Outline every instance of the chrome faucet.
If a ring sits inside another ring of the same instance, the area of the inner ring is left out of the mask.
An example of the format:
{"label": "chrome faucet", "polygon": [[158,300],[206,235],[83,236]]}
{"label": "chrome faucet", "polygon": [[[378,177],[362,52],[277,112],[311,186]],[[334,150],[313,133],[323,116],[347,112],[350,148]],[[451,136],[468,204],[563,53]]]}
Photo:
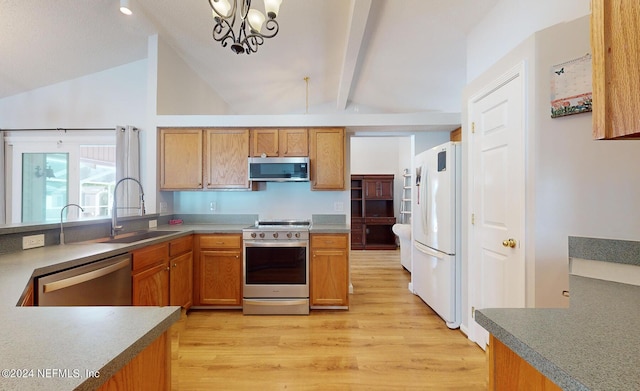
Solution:
{"label": "chrome faucet", "polygon": [[60,231],[59,240],[61,245],[65,244],[63,228],[63,214],[65,209],[70,206],[75,206],[79,208],[84,213],[84,209],[79,205],[74,203],[71,203],[66,205],[61,209],[60,216]]}
{"label": "chrome faucet", "polygon": [[118,211],[117,202],[117,191],[118,187],[122,182],[126,180],[130,180],[135,182],[139,185],[140,189],[140,206],[134,209],[140,209],[140,216],[143,216],[145,213],[144,198],[144,191],[141,183],[137,179],[130,177],[124,177],[117,182],[114,188],[113,198],[112,215],[112,222],[111,237],[114,238],[118,232],[124,228],[122,226],[118,226],[117,219],[117,209]]}

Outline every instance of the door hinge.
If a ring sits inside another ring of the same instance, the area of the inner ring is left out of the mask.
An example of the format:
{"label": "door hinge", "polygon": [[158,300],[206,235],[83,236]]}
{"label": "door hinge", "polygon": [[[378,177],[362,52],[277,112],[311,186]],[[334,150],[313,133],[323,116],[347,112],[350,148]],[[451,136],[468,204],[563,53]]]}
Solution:
{"label": "door hinge", "polygon": [[475,133],[475,122],[472,122],[471,125],[471,129],[472,133]]}
{"label": "door hinge", "polygon": [[476,307],[472,306],[471,311],[471,315],[474,320],[475,318],[475,308]]}
{"label": "door hinge", "polygon": [[474,225],[475,223],[475,215],[473,212],[471,215],[471,224]]}

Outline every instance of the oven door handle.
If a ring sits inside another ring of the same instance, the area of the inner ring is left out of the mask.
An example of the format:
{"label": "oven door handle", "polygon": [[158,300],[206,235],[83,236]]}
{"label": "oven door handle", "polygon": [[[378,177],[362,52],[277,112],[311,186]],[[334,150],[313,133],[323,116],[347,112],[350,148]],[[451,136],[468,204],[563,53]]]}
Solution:
{"label": "oven door handle", "polygon": [[299,241],[277,240],[260,240],[254,241],[244,240],[244,247],[303,247],[307,248],[309,244],[308,241]]}
{"label": "oven door handle", "polygon": [[285,300],[276,298],[274,299],[245,299],[245,301],[249,301],[250,304],[254,304],[258,303],[262,306],[273,306],[294,305],[307,304],[309,300],[305,299],[299,299]]}

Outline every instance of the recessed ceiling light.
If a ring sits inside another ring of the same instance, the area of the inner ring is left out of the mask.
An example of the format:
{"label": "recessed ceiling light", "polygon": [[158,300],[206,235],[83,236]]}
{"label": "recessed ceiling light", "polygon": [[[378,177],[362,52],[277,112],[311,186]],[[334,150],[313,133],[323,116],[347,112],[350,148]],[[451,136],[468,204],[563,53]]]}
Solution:
{"label": "recessed ceiling light", "polygon": [[130,0],[120,0],[120,12],[126,15],[132,15],[131,5],[130,4]]}

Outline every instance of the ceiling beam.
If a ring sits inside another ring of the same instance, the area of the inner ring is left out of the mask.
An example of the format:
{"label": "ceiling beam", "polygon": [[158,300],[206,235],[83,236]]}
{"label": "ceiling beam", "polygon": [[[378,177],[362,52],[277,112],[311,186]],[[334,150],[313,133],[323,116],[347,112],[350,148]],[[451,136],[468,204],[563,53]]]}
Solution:
{"label": "ceiling beam", "polygon": [[372,0],[352,0],[351,5],[351,12],[347,36],[347,42],[345,46],[345,51],[342,64],[342,68],[338,90],[337,105],[337,110],[345,110],[347,105],[355,75],[356,66],[360,57],[363,53],[361,53],[364,36],[367,23],[369,17]]}

